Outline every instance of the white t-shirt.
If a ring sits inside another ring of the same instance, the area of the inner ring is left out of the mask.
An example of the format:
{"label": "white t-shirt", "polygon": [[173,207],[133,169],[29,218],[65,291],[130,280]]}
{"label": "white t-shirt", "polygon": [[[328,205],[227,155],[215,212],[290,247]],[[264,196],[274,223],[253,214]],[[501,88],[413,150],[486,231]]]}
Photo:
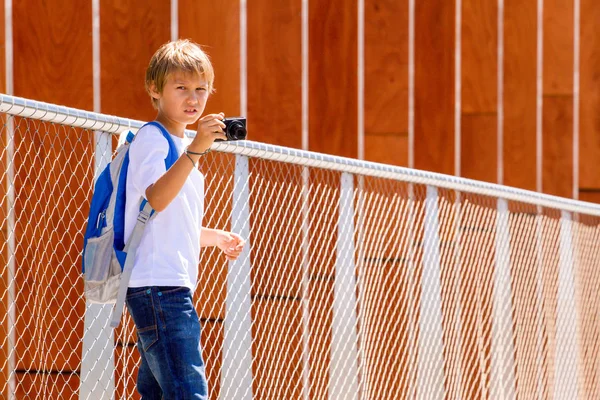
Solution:
{"label": "white t-shirt", "polygon": [[[193,291],[197,281],[200,250],[200,234],[202,225],[204,192],[204,177],[198,169],[194,168],[188,177],[182,189],[172,202],[161,212],[156,215],[146,224],[141,241],[136,253],[129,287],[158,286],[187,286]],[[125,243],[131,235],[139,213],[140,198],[145,197],[145,190],[166,172],[165,161],[169,148],[168,142],[156,126],[148,125],[139,130],[129,150],[129,163],[126,190],[125,233]],[[180,156],[191,139],[171,136]]]}

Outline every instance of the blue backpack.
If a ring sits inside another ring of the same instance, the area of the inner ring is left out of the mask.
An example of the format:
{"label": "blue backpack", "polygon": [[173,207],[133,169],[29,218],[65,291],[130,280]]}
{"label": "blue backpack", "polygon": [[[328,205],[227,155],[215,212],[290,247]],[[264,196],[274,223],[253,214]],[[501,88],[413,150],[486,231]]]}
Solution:
{"label": "blue backpack", "polygon": [[[121,135],[126,135],[126,141],[118,147],[115,157],[103,171],[96,181],[85,233],[82,262],[85,296],[91,303],[116,304],[110,326],[115,327],[119,325],[135,256],[146,223],[155,213],[146,199],[141,199],[140,212],[134,229],[127,243],[124,241],[125,225],[126,183],[129,160],[129,147],[136,136],[130,131]],[[152,125],[158,127],[169,144],[169,151],[165,160],[166,169],[170,168],[178,158],[178,152],[172,139],[163,126],[156,122],[151,122],[143,126]]]}

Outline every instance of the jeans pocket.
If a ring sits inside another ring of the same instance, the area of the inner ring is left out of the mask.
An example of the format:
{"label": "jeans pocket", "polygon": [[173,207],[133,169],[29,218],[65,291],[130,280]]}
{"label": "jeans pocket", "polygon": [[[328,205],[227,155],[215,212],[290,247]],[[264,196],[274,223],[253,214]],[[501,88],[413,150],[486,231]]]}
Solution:
{"label": "jeans pocket", "polygon": [[139,291],[133,294],[127,296],[126,304],[129,312],[135,324],[139,341],[144,351],[147,351],[152,345],[158,341],[158,329],[154,304],[152,295],[149,289],[144,291]]}
{"label": "jeans pocket", "polygon": [[158,341],[158,330],[156,325],[153,325],[140,330],[139,328],[137,333],[139,340],[144,351],[148,351],[152,345]]}

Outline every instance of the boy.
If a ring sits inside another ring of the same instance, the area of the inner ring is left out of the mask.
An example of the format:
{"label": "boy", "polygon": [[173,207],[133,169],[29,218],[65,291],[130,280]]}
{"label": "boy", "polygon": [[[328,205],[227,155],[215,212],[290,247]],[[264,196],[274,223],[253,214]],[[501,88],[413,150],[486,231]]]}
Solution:
{"label": "boy", "polygon": [[[207,115],[201,118],[209,95],[213,89],[214,71],[207,56],[198,45],[187,40],[179,40],[160,47],[150,61],[146,74],[146,88],[157,111],[156,124],[144,126],[137,134],[129,150],[130,160],[126,190],[125,241],[131,235],[139,210],[140,199],[144,197],[158,214],[147,223],[135,259],[126,300],[128,310],[134,321],[138,336],[138,348],[141,358],[137,381],[137,388],[143,399],[208,399],[208,391],[200,344],[200,325],[192,300],[197,278],[200,247],[217,246],[230,261],[240,256],[245,240],[233,233],[202,227],[204,178],[196,166],[198,161],[209,149],[216,138],[225,139],[223,113]],[[178,149],[179,157],[167,172],[165,164],[170,145],[159,129],[166,129]],[[198,121],[197,133],[193,141],[184,136],[185,127]]]}

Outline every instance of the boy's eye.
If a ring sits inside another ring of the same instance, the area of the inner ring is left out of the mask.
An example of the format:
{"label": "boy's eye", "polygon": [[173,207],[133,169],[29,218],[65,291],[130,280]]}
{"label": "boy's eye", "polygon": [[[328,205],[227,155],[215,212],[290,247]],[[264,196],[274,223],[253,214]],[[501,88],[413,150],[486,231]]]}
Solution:
{"label": "boy's eye", "polygon": [[195,90],[199,90],[204,91],[207,89],[204,87],[199,87]]}
{"label": "boy's eye", "polygon": [[184,89],[186,88],[183,86],[178,86],[177,89],[185,90]]}

